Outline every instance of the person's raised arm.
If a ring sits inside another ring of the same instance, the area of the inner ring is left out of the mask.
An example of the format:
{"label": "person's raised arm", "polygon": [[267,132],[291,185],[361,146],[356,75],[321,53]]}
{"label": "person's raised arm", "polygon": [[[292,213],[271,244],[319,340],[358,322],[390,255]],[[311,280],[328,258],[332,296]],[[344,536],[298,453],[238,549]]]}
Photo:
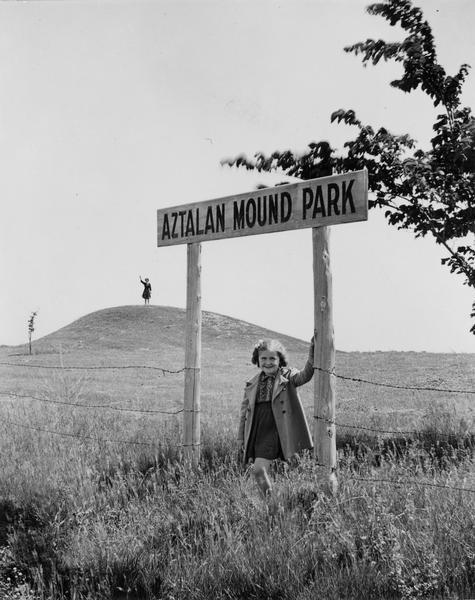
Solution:
{"label": "person's raised arm", "polygon": [[315,336],[312,336],[310,343],[309,351],[307,361],[303,369],[292,374],[290,379],[295,387],[303,385],[312,379],[314,372],[314,356],[315,340]]}

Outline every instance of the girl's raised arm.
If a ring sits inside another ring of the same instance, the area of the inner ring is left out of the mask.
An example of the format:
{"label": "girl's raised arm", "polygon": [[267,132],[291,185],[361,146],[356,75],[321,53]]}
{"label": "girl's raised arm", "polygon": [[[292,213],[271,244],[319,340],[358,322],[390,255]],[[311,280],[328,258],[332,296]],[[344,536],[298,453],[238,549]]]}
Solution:
{"label": "girl's raised arm", "polygon": [[303,385],[312,379],[314,372],[314,358],[315,336],[313,336],[311,340],[310,345],[309,352],[306,364],[302,370],[298,370],[291,375],[290,379],[294,386],[297,387]]}

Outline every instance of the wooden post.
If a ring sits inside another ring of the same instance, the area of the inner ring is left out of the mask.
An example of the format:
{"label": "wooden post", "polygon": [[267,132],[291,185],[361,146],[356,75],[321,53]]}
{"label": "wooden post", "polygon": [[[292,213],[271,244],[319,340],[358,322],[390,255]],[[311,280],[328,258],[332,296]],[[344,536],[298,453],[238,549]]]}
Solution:
{"label": "wooden post", "polygon": [[315,369],[314,380],[314,455],[317,462],[328,467],[328,471],[330,490],[334,493],[337,489],[336,466],[337,468],[336,447],[335,416],[335,376],[331,374],[335,365],[335,349],[333,323],[332,288],[332,281],[329,243],[330,231],[329,227],[312,228],[313,246],[314,302],[314,319],[316,340],[314,362]]}
{"label": "wooden post", "polygon": [[186,324],[185,371],[183,441],[185,458],[190,459],[193,464],[197,464],[200,456],[200,379],[201,355],[201,243],[188,243],[187,248],[187,291]]}

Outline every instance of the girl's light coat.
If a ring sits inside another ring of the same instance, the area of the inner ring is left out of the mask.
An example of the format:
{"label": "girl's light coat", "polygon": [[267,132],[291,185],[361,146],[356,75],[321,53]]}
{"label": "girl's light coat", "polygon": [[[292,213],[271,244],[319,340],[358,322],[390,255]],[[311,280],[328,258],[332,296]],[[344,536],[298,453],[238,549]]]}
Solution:
{"label": "girl's light coat", "polygon": [[[272,397],[272,409],[284,457],[287,461],[296,453],[303,450],[312,448],[313,444],[311,435],[298,392],[296,388],[306,383],[312,379],[314,371],[313,364],[313,350],[303,370],[281,367],[276,374]],[[238,440],[243,442],[245,458],[254,415],[260,372],[247,382],[241,407]]]}

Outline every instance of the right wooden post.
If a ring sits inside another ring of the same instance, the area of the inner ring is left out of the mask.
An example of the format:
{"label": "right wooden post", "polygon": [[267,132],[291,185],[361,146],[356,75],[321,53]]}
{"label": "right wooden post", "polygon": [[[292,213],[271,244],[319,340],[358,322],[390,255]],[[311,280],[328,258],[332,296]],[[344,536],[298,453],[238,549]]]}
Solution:
{"label": "right wooden post", "polygon": [[317,462],[328,469],[328,480],[331,492],[335,493],[337,488],[336,470],[337,466],[335,418],[335,404],[336,400],[335,377],[333,373],[335,362],[335,348],[333,322],[332,287],[332,278],[330,260],[330,231],[329,227],[312,228],[313,248],[314,299],[314,325],[316,341],[315,345],[314,364],[315,369],[314,378],[314,455]]}
{"label": "right wooden post", "polygon": [[201,305],[201,243],[190,243],[187,247],[187,291],[185,365],[184,408],[184,417],[183,438],[184,454],[187,459],[191,460],[192,464],[198,464],[200,456],[200,399],[201,377],[201,328],[202,324]]}

